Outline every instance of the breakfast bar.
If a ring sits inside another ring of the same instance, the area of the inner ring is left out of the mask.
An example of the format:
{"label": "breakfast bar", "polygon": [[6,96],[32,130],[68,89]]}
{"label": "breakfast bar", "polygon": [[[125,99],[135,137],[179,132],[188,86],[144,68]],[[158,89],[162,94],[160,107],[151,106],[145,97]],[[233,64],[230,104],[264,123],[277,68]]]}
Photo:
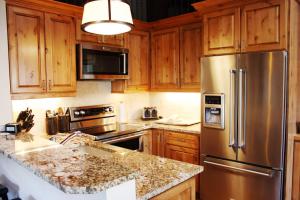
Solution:
{"label": "breakfast bar", "polygon": [[[15,188],[19,188],[18,194],[23,199],[74,199],[120,199],[120,197],[127,200],[136,199],[141,200],[154,198],[155,196],[160,195],[183,183],[188,182],[195,189],[195,183],[193,177],[202,172],[203,168],[199,166],[137,152],[105,144],[91,140],[89,136],[83,136],[71,139],[65,146],[59,144],[37,136],[33,136],[29,134],[21,134],[16,137],[8,135],[0,137],[0,177],[11,189]],[[11,169],[17,169],[19,174],[22,179],[18,179]],[[44,191],[48,191],[46,195]]]}

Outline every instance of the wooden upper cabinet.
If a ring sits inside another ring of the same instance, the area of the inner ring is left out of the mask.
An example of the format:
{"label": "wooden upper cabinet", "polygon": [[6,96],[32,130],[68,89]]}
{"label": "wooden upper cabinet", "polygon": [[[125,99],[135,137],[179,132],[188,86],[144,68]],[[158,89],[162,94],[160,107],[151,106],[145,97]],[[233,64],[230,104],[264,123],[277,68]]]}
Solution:
{"label": "wooden upper cabinet", "polygon": [[204,16],[204,55],[227,54],[236,53],[240,51],[240,8],[233,8],[206,14]]}
{"label": "wooden upper cabinet", "polygon": [[149,33],[141,31],[133,31],[130,33],[129,40],[129,74],[130,78],[128,80],[128,88],[139,90],[148,90],[149,86]]}
{"label": "wooden upper cabinet", "polygon": [[22,8],[9,6],[7,10],[8,12],[8,29],[9,51],[10,71],[11,93],[15,94],[20,93],[41,93],[46,92],[46,81],[44,45],[44,13]]}
{"label": "wooden upper cabinet", "polygon": [[180,81],[180,85],[182,89],[194,89],[200,92],[200,84],[201,62],[201,56],[203,55],[202,48],[203,43],[202,40],[202,24],[190,24],[192,25],[187,25],[180,28]]}
{"label": "wooden upper cabinet", "polygon": [[150,41],[150,37],[148,32],[140,31],[131,31],[128,36],[125,46],[129,49],[129,57],[128,61],[129,69],[129,80],[116,80],[112,82],[112,92],[119,93],[147,91],[149,90],[150,81],[149,70],[150,55],[149,45]]}
{"label": "wooden upper cabinet", "polygon": [[152,32],[151,50],[152,62],[152,75],[151,88],[155,90],[156,89],[179,89],[179,28],[171,28],[166,30],[156,31]]}
{"label": "wooden upper cabinet", "polygon": [[271,50],[284,49],[286,48],[287,38],[285,10],[286,9],[285,0],[271,0],[273,1],[263,2],[257,3],[244,6],[242,10],[242,22],[241,20],[242,28],[242,52]]}
{"label": "wooden upper cabinet", "polygon": [[76,74],[75,51],[75,28],[74,19],[71,17],[64,16],[53,14],[46,14],[45,17],[46,47],[46,58],[47,72],[48,88],[48,92],[72,92],[76,91]]}

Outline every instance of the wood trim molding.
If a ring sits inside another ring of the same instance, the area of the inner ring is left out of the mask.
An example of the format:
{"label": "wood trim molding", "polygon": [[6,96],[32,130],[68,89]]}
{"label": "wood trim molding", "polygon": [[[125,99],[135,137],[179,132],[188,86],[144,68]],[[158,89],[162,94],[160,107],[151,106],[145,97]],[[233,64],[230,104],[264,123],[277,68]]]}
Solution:
{"label": "wood trim molding", "polygon": [[193,13],[189,13],[177,16],[171,17],[164,19],[156,21],[150,22],[148,22],[148,25],[151,30],[157,30],[174,27],[176,26],[177,27],[183,25],[194,23],[198,23],[201,22],[202,18],[202,16],[200,16],[198,12],[191,12]]}
{"label": "wood trim molding", "polygon": [[252,3],[261,2],[267,2],[270,0],[245,0],[241,1],[233,0],[207,0],[203,1],[192,4],[193,7],[201,14],[207,13],[219,10],[224,9],[230,8],[237,7],[248,4]]}
{"label": "wood trim molding", "polygon": [[83,12],[83,8],[77,6],[51,0],[6,0],[7,5],[11,5],[23,7],[33,9],[40,11],[58,14],[62,14],[69,16],[76,16],[81,17]]}

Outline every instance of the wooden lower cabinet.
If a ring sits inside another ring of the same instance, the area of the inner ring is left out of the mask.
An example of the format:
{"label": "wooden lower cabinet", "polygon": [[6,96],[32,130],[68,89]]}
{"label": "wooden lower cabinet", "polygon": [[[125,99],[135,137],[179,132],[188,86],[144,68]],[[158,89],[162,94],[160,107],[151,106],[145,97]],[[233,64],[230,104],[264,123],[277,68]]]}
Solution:
{"label": "wooden lower cabinet", "polygon": [[300,200],[300,138],[297,140],[295,140],[294,145],[293,166],[292,185],[292,200]]}
{"label": "wooden lower cabinet", "polygon": [[192,178],[174,187],[159,195],[155,197],[151,198],[151,200],[194,200],[196,199],[195,186],[195,178]]}
{"label": "wooden lower cabinet", "polygon": [[146,130],[142,138],[143,148],[143,152],[147,154],[152,154],[152,131],[150,130],[147,131]]}
{"label": "wooden lower cabinet", "polygon": [[[199,163],[200,165],[200,138],[199,136],[186,133],[182,133],[170,131],[164,131],[164,157],[180,161],[198,165]],[[196,192],[199,192],[200,188],[200,175],[196,176]]]}
{"label": "wooden lower cabinet", "polygon": [[153,130],[152,131],[152,154],[155,155],[159,156],[164,157],[164,132],[163,130],[155,129]]}

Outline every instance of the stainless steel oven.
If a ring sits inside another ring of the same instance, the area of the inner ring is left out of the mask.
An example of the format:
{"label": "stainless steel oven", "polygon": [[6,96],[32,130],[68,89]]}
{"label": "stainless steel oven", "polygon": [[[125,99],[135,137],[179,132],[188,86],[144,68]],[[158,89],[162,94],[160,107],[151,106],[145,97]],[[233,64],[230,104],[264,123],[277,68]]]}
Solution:
{"label": "stainless steel oven", "polygon": [[81,43],[76,46],[77,71],[77,80],[91,80],[114,79],[129,79],[128,72],[128,49],[114,47],[110,47],[97,45],[86,43]]}
{"label": "stainless steel oven", "polygon": [[110,144],[116,146],[124,148],[141,152],[143,152],[143,132],[138,132],[136,133],[135,133],[127,135],[123,135],[119,137],[114,138],[110,138],[102,140],[99,140],[102,142],[106,144]]}

